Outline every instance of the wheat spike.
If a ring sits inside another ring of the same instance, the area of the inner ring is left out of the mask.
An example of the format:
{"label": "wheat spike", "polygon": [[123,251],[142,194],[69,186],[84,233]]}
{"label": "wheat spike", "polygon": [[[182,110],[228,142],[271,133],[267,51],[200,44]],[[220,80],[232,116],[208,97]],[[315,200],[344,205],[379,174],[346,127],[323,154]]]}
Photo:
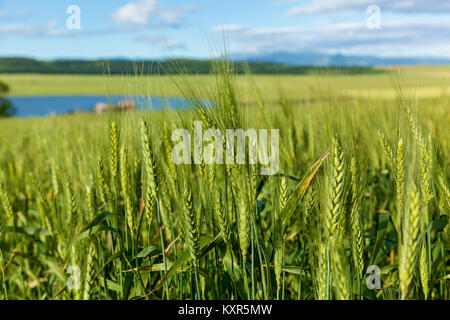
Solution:
{"label": "wheat spike", "polygon": [[241,192],[239,196],[239,240],[241,250],[244,261],[246,261],[248,248],[250,244],[250,213],[248,207],[248,203],[246,198],[246,194]]}
{"label": "wheat spike", "polygon": [[352,198],[350,220],[352,236],[352,252],[355,266],[358,272],[358,276],[361,278],[364,267],[363,254],[363,223],[361,211],[361,197],[359,193],[359,188],[360,189],[357,176],[358,174],[356,162],[356,158],[354,156],[351,161],[350,169],[351,175]]}
{"label": "wheat spike", "polygon": [[337,138],[335,136],[333,139],[333,164],[331,182],[329,192],[329,197],[328,204],[327,213],[325,217],[325,222],[327,233],[330,239],[339,235],[340,228],[339,221],[343,205],[344,174],[344,167],[343,154],[341,146]]}
{"label": "wheat spike", "polygon": [[350,279],[345,254],[343,248],[338,248],[334,247],[332,251],[331,262],[332,260],[332,268],[335,281],[336,282],[337,296],[339,300],[351,300],[351,292],[349,280]]}
{"label": "wheat spike", "polygon": [[429,280],[428,259],[428,255],[427,246],[425,241],[424,240],[421,248],[420,259],[419,267],[420,265],[420,277],[425,299],[428,299],[429,291]]}
{"label": "wheat spike", "polygon": [[193,264],[197,266],[198,260],[198,253],[199,255],[198,246],[198,240],[199,236],[196,223],[196,219],[194,210],[193,205],[192,194],[187,185],[185,185],[184,198],[184,205],[183,207],[184,213],[185,229],[187,233],[187,242]]}
{"label": "wheat spike", "polygon": [[51,175],[52,181],[53,193],[54,195],[58,195],[60,191],[59,186],[56,163],[54,159],[52,159],[50,169],[51,167]]}
{"label": "wheat spike", "polygon": [[156,201],[158,190],[155,167],[148,132],[147,125],[142,119],[140,122],[141,136],[141,140],[143,160],[144,165],[146,173],[146,181],[145,204],[145,213],[150,226],[152,219],[156,206]]}
{"label": "wheat spike", "polygon": [[114,179],[118,176],[118,165],[119,159],[118,155],[119,149],[119,130],[117,124],[113,121],[110,126],[110,158],[111,174]]}
{"label": "wheat spike", "polygon": [[131,195],[131,189],[129,179],[129,175],[127,163],[126,154],[124,147],[120,148],[120,167],[121,185],[124,198],[125,202],[125,215],[130,234],[133,239],[135,235],[134,220],[134,216]]}
{"label": "wheat spike", "polygon": [[413,185],[410,198],[410,207],[404,218],[403,229],[403,241],[400,248],[400,263],[399,267],[400,289],[402,295],[402,299],[406,299],[409,293],[409,289],[417,264],[417,258],[419,251],[419,234],[421,225],[420,222],[420,200],[419,193],[415,185]]}
{"label": "wheat spike", "polygon": [[396,166],[395,170],[396,186],[396,197],[397,219],[396,221],[398,233],[401,239],[401,234],[400,230],[402,229],[403,213],[403,208],[405,193],[405,150],[403,140],[401,137],[398,142],[397,149]]}
{"label": "wheat spike", "polygon": [[394,158],[393,153],[391,147],[390,147],[386,137],[381,131],[378,131],[378,136],[384,151],[387,157],[389,165],[392,167],[394,160],[393,160]]}
{"label": "wheat spike", "polygon": [[320,243],[318,247],[317,254],[318,266],[317,264],[316,279],[317,287],[316,294],[318,300],[325,300],[328,298],[327,279],[327,247],[325,243]]}
{"label": "wheat spike", "polygon": [[102,158],[99,156],[97,160],[97,185],[99,189],[100,199],[102,203],[106,208],[112,198],[111,192],[109,187],[106,183],[106,179],[104,170],[104,166]]}
{"label": "wheat spike", "polygon": [[8,194],[7,194],[5,186],[0,182],[0,199],[7,218],[8,220],[12,220],[14,216],[13,214],[13,210],[11,204]]}
{"label": "wheat spike", "polygon": [[83,293],[83,300],[89,300],[90,298],[91,284],[93,279],[92,278],[92,274],[94,266],[95,252],[95,246],[91,243],[87,254],[85,275]]}

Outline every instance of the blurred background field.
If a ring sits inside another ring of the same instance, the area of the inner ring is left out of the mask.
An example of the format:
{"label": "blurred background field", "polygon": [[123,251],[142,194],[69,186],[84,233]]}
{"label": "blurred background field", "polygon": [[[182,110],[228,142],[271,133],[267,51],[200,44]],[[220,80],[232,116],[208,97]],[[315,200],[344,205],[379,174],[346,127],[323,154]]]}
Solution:
{"label": "blurred background field", "polygon": [[[107,93],[111,95],[131,95],[176,96],[180,94],[175,84],[176,80],[187,79],[193,79],[204,88],[210,88],[214,84],[210,75],[189,76],[173,75],[150,76],[140,75],[121,76],[117,75],[65,75],[43,74],[0,74],[0,81],[10,84],[10,96],[66,95],[98,95]],[[395,90],[392,85],[395,72],[395,68],[377,68],[384,71],[378,74],[328,75],[324,72],[322,73],[303,75],[253,75],[252,79],[258,88],[267,93],[267,97],[275,97],[279,92],[280,87],[284,89],[285,98],[295,100],[306,99],[312,96],[318,87],[326,85],[352,97],[367,97],[391,99],[395,97]],[[450,94],[450,66],[408,66],[401,69],[405,76],[405,87],[414,90],[416,96],[425,98],[440,97]],[[237,80],[242,79],[247,76],[238,74]]]}

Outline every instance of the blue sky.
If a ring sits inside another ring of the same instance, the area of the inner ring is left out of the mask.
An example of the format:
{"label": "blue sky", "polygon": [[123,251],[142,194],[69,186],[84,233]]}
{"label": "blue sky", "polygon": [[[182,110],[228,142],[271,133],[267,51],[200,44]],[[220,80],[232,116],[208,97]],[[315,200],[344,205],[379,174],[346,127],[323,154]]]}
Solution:
{"label": "blue sky", "polygon": [[[37,1],[26,0],[0,0],[0,56],[24,56],[51,59],[63,57],[96,58],[126,57],[131,58],[153,58],[183,56],[200,58],[209,56],[222,46],[224,34],[231,52],[250,54],[256,54],[283,51],[293,52],[316,51],[357,55],[398,56],[417,56],[450,57],[450,0],[444,0],[229,0],[225,1],[211,0],[44,0]],[[81,29],[69,30],[66,23],[69,16],[66,11],[71,4],[80,7]],[[367,8],[374,5],[380,9],[379,14]]]}

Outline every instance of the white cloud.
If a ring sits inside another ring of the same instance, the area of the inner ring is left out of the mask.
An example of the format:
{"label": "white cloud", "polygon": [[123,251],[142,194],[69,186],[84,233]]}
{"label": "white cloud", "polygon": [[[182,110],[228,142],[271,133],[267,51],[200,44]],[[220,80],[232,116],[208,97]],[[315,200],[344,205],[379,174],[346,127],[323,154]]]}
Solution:
{"label": "white cloud", "polygon": [[0,25],[0,35],[12,36],[33,37],[51,37],[66,36],[70,34],[64,29],[58,28],[60,21],[56,19],[49,21],[46,25],[42,26],[36,25],[31,25],[23,23]]}
{"label": "white cloud", "polygon": [[40,32],[38,27],[28,26],[30,25],[18,24],[11,24],[7,25],[4,25],[0,26],[0,33],[9,34],[18,34],[26,36],[34,36],[38,34]]}
{"label": "white cloud", "polygon": [[149,24],[150,16],[156,12],[158,8],[158,4],[156,0],[141,0],[141,1],[129,3],[115,11],[113,15],[113,20],[118,23],[144,24]]}
{"label": "white cloud", "polygon": [[302,52],[320,51],[325,52],[351,52],[355,54],[379,55],[381,52],[385,55],[395,55],[400,52],[406,55],[414,56],[418,52],[422,53],[427,52],[429,56],[435,56],[450,57],[450,52],[442,50],[442,39],[450,39],[450,21],[443,19],[436,19],[432,21],[418,21],[410,19],[383,22],[381,30],[369,30],[364,23],[341,23],[304,28],[296,27],[281,27],[245,29],[239,32],[231,32],[227,35],[231,43],[235,45],[238,52],[267,53],[279,51]]}
{"label": "white cloud", "polygon": [[187,7],[167,8],[162,5],[156,0],[141,0],[139,1],[131,2],[121,7],[114,12],[112,17],[114,22],[118,24],[147,25],[163,24],[164,25],[177,25],[185,17],[186,13],[194,11],[198,9],[197,7]]}
{"label": "white cloud", "polygon": [[288,15],[300,15],[305,14],[328,13],[351,12],[365,12],[366,8],[371,5],[378,5],[382,11],[388,12],[411,13],[450,13],[450,1],[446,0],[429,0],[425,1],[421,0],[352,0],[315,0],[310,4],[295,6],[288,10]]}
{"label": "white cloud", "polygon": [[8,20],[25,18],[31,15],[27,12],[23,10],[21,10],[14,12],[10,12],[0,11],[0,20]]}

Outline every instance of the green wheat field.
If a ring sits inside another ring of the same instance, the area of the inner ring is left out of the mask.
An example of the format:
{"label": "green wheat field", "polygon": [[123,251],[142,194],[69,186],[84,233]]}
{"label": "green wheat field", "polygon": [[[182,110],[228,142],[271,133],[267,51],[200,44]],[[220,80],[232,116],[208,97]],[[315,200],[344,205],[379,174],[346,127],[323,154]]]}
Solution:
{"label": "green wheat field", "polygon": [[[124,299],[145,300],[190,299],[382,300],[401,299],[450,299],[450,229],[448,221],[450,210],[450,108],[449,82],[440,81],[449,71],[448,66],[425,73],[419,68],[410,71],[368,76],[318,76],[313,78],[262,76],[236,76],[229,62],[216,63],[214,76],[190,77],[105,77],[14,75],[2,77],[11,87],[11,95],[37,94],[120,93],[148,92],[150,86],[155,88],[152,94],[185,96],[193,107],[187,110],[170,109],[99,115],[71,115],[34,119],[0,119],[0,299]],[[175,128],[186,128],[193,134],[193,121],[202,121],[204,129],[280,129],[279,170],[277,175],[261,177],[259,164],[175,165],[170,156],[175,143],[170,137]],[[36,86],[31,84],[39,78],[49,80]],[[417,88],[408,84],[420,80],[424,85]],[[214,108],[204,103],[205,99],[214,103]]]}

